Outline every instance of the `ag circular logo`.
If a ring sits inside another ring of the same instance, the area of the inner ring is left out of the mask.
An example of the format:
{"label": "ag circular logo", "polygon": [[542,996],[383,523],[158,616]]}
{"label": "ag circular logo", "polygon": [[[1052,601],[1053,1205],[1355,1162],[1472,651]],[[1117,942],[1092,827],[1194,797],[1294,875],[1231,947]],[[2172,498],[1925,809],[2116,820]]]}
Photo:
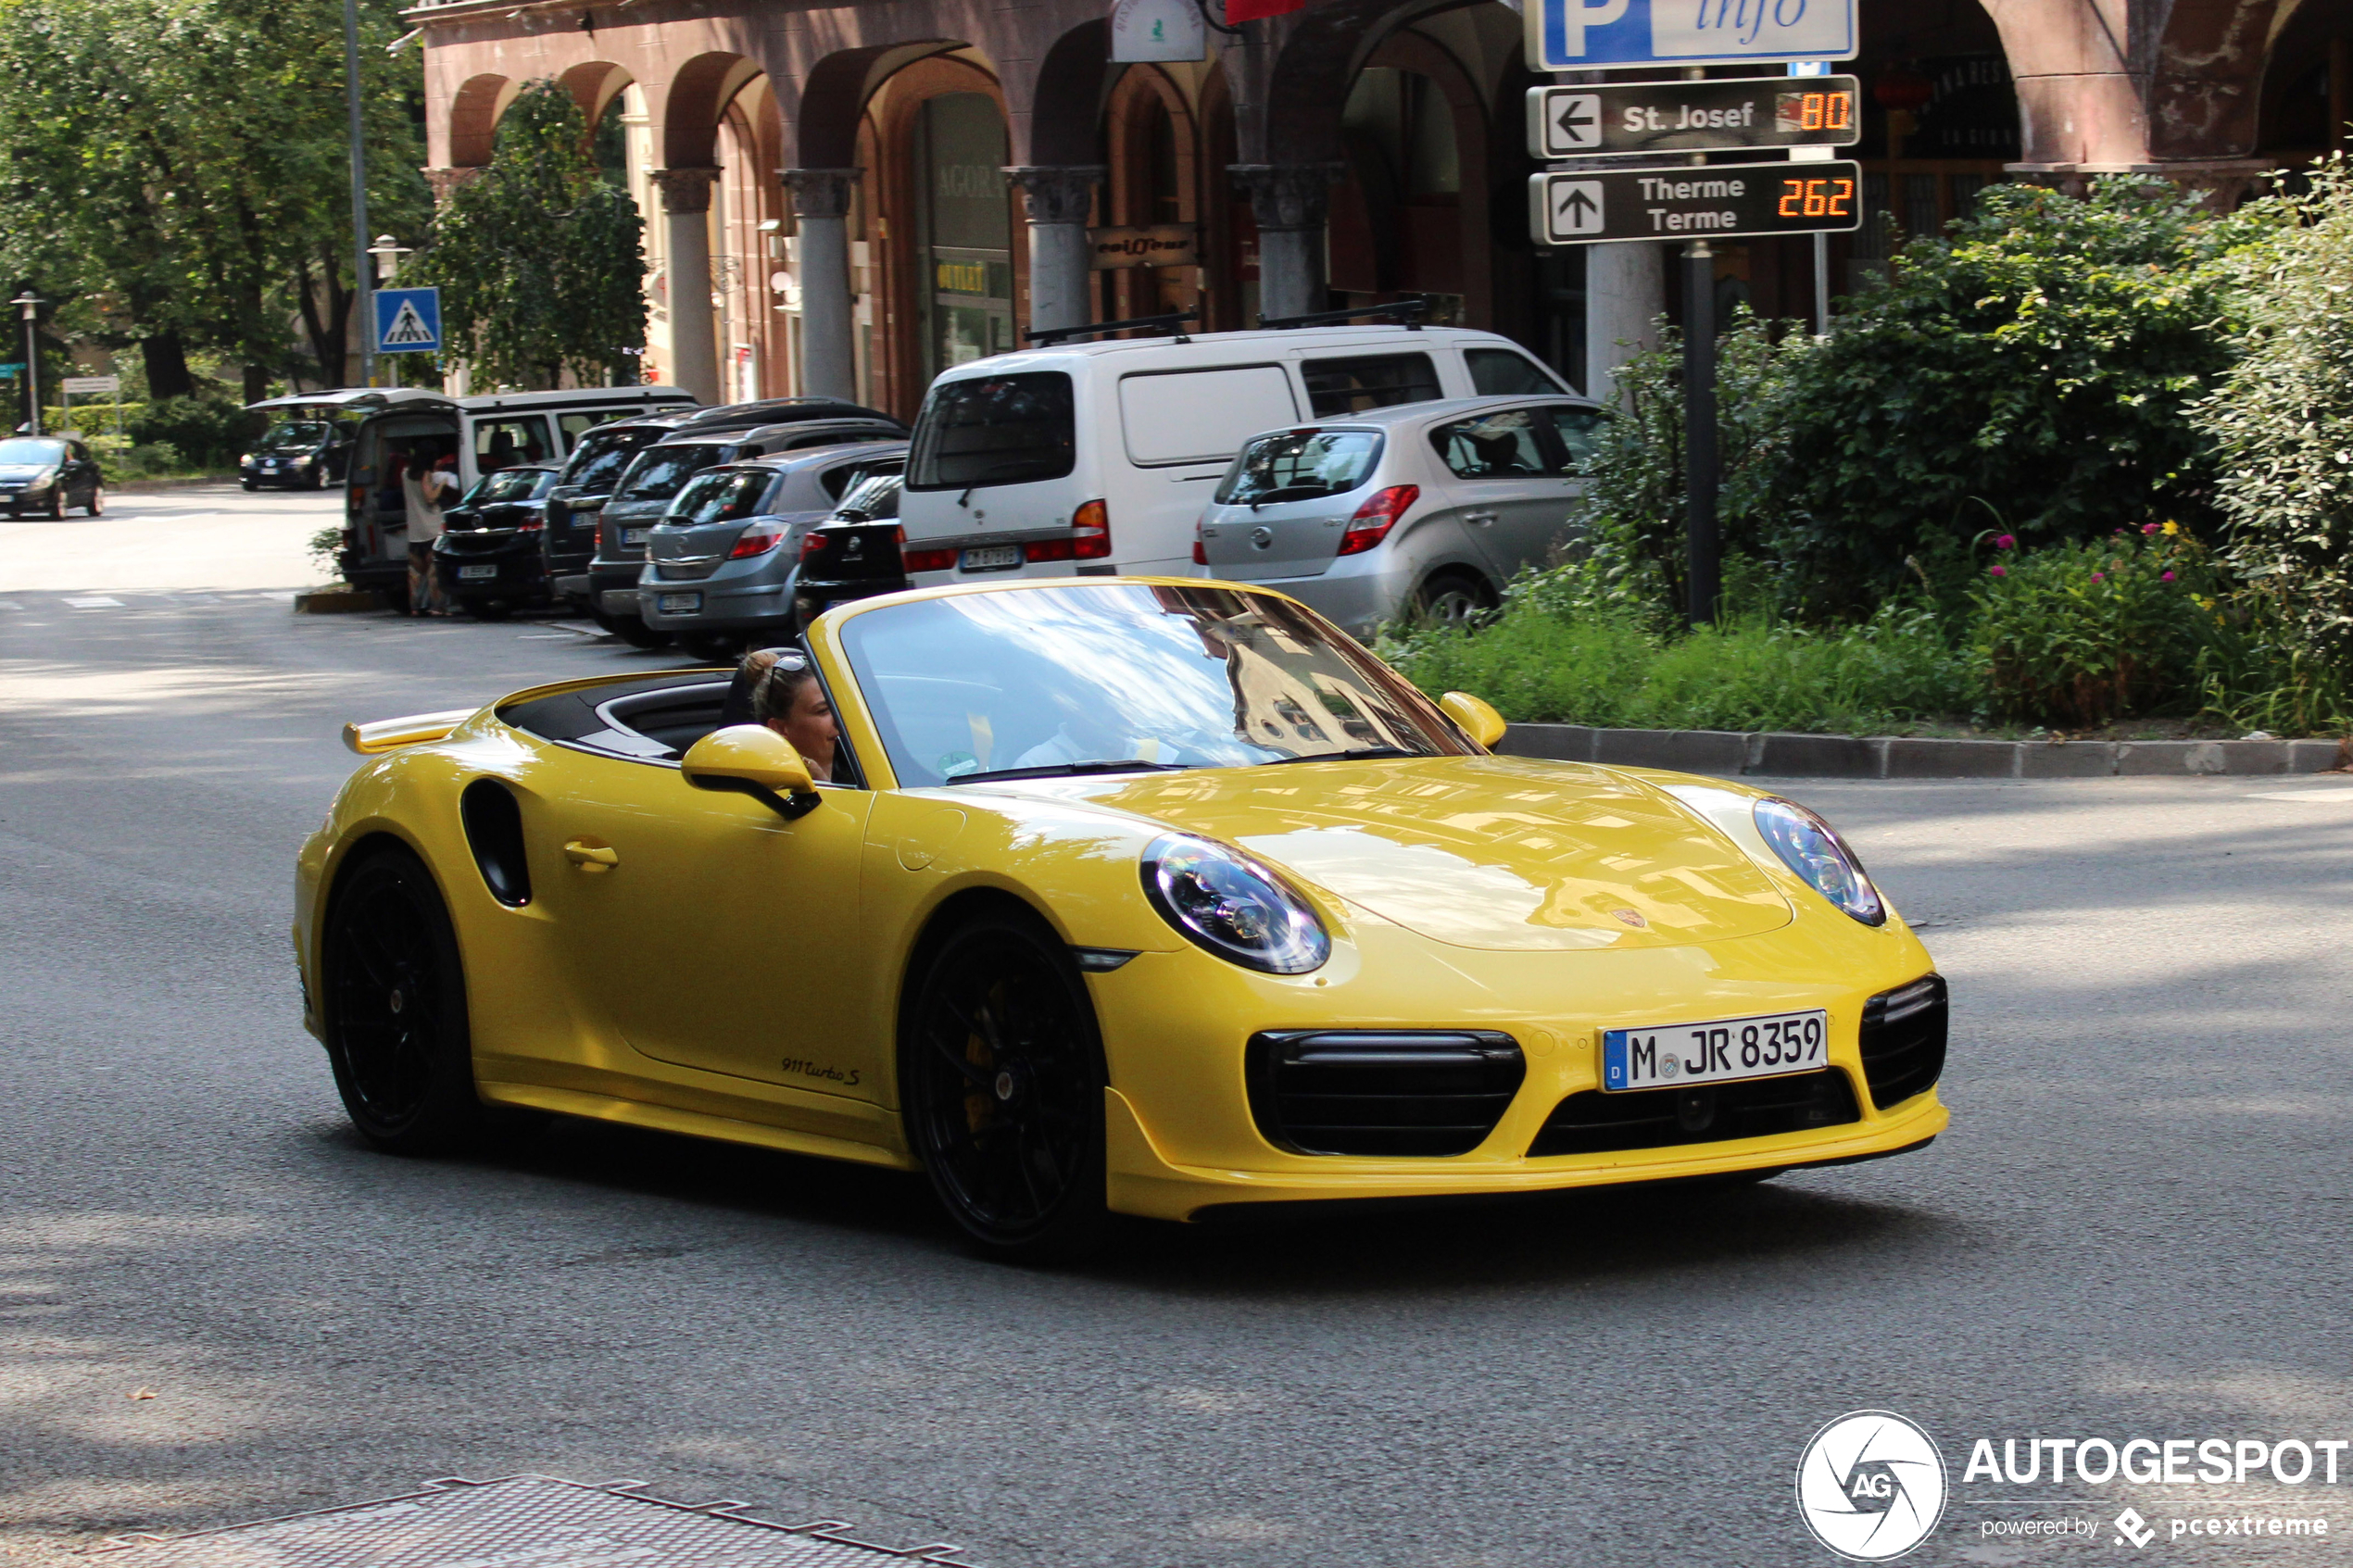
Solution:
{"label": "ag circular logo", "polygon": [[1830,1550],[1855,1561],[1878,1562],[1899,1558],[1921,1543],[1935,1529],[1947,1501],[1946,1471],[1935,1444],[1919,1425],[1891,1411],[1861,1411],[1839,1417],[1821,1427],[1806,1446],[1797,1470],[1796,1491],[1801,1514],[1812,1534]]}

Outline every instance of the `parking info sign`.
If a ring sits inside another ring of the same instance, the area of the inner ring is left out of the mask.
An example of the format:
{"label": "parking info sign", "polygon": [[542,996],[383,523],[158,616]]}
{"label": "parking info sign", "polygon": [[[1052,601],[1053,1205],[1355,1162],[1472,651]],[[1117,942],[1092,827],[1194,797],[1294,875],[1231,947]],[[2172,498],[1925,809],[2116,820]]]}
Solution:
{"label": "parking info sign", "polygon": [[1541,244],[1554,245],[1637,241],[1680,241],[1854,230],[1859,226],[1859,166],[1847,160],[1647,168],[1629,170],[1554,171],[1530,177],[1530,231]]}
{"label": "parking info sign", "polygon": [[1524,12],[1529,69],[1554,70],[1671,64],[1686,66],[1845,59],[1856,55],[1856,0],[1527,0]]}
{"label": "parking info sign", "polygon": [[379,290],[372,295],[377,354],[441,351],[441,317],[437,287]]}

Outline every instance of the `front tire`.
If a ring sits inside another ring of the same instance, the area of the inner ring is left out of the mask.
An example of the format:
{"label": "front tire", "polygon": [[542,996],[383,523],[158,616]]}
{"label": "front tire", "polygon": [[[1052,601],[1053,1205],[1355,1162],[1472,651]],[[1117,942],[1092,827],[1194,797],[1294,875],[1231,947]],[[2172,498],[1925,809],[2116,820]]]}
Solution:
{"label": "front tire", "polygon": [[1063,946],[1035,918],[1005,910],[980,915],[957,929],[929,958],[902,1008],[899,1086],[905,1134],[952,1220],[982,1251],[1012,1261],[1044,1261],[1073,1256],[1092,1247],[1106,1227],[1103,1099],[1107,1078],[1096,1022],[1083,981]]}
{"label": "front tire", "polygon": [[64,485],[60,483],[52,486],[50,497],[46,505],[45,515],[49,521],[63,521],[68,512],[68,497]]}
{"label": "front tire", "polygon": [[103,486],[97,486],[93,488],[85,507],[85,515],[90,518],[98,518],[104,516],[106,497]]}
{"label": "front tire", "polygon": [[1486,579],[1467,571],[1451,571],[1436,573],[1417,590],[1413,604],[1417,620],[1449,630],[1473,630],[1500,601]]}
{"label": "front tire", "polygon": [[434,1154],[470,1143],[480,1136],[489,1119],[475,1089],[461,956],[443,899],[424,864],[404,847],[372,850],[338,878],[325,926],[321,953],[322,1024],[336,1085],[354,1126],[378,1148],[405,1155]]}

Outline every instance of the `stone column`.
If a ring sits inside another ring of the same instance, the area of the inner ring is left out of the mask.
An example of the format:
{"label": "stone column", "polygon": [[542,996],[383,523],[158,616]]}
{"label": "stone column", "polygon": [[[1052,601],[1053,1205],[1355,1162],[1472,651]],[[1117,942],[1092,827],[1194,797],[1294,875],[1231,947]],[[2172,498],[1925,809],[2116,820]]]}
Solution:
{"label": "stone column", "polygon": [[436,207],[446,205],[457,189],[479,177],[484,171],[480,167],[430,167],[422,170],[433,194]]}
{"label": "stone column", "polygon": [[1101,166],[1018,166],[1002,170],[1026,194],[1029,258],[1030,331],[1087,325],[1090,318],[1088,243],[1086,232],[1094,187],[1107,172]]}
{"label": "stone column", "polygon": [[801,304],[801,339],[800,394],[856,400],[854,298],[851,287],[847,220],[860,171],[855,169],[794,169],[782,171],[782,178],[791,191],[798,239],[798,276]]}
{"label": "stone column", "polygon": [[1249,194],[1259,232],[1260,310],[1263,318],[1280,318],[1314,313],[1326,308],[1325,285],[1326,227],[1331,185],[1343,176],[1346,167],[1340,163],[1270,164],[1229,165],[1237,183]]}
{"label": "stone column", "polygon": [[1587,395],[1606,403],[1616,396],[1612,372],[1630,358],[1657,347],[1655,321],[1665,312],[1665,246],[1654,243],[1631,242],[1587,245],[1586,353],[1583,389]]}
{"label": "stone column", "polygon": [[721,171],[714,168],[688,168],[654,170],[653,179],[661,194],[667,227],[668,253],[667,270],[673,382],[707,406],[723,402],[714,313],[711,303],[711,273],[708,224],[712,188]]}

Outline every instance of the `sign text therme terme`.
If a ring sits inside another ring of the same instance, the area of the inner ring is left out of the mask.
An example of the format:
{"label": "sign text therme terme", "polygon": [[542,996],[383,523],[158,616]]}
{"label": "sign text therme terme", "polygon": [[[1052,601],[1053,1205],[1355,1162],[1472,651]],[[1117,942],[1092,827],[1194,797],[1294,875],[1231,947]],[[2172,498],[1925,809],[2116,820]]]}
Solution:
{"label": "sign text therme terme", "polygon": [[[1540,245],[1683,241],[1685,375],[1690,506],[1690,618],[1695,624],[1714,620],[1719,578],[1716,512],[1714,240],[1852,231],[1860,225],[1860,166],[1831,154],[1860,140],[1859,84],[1854,76],[1822,74],[1822,62],[1851,58],[1856,51],[1856,0],[1530,0],[1525,11],[1528,56],[1539,69],[1579,74],[1571,83],[1530,89],[1526,99],[1530,155],[1555,165],[1529,180],[1530,232]],[[1597,79],[1604,69],[1684,67],[1683,82],[1607,82]],[[1709,80],[1704,67],[1747,64],[1785,67],[1788,76]],[[1781,161],[1709,162],[1711,153],[1779,153]]]}

